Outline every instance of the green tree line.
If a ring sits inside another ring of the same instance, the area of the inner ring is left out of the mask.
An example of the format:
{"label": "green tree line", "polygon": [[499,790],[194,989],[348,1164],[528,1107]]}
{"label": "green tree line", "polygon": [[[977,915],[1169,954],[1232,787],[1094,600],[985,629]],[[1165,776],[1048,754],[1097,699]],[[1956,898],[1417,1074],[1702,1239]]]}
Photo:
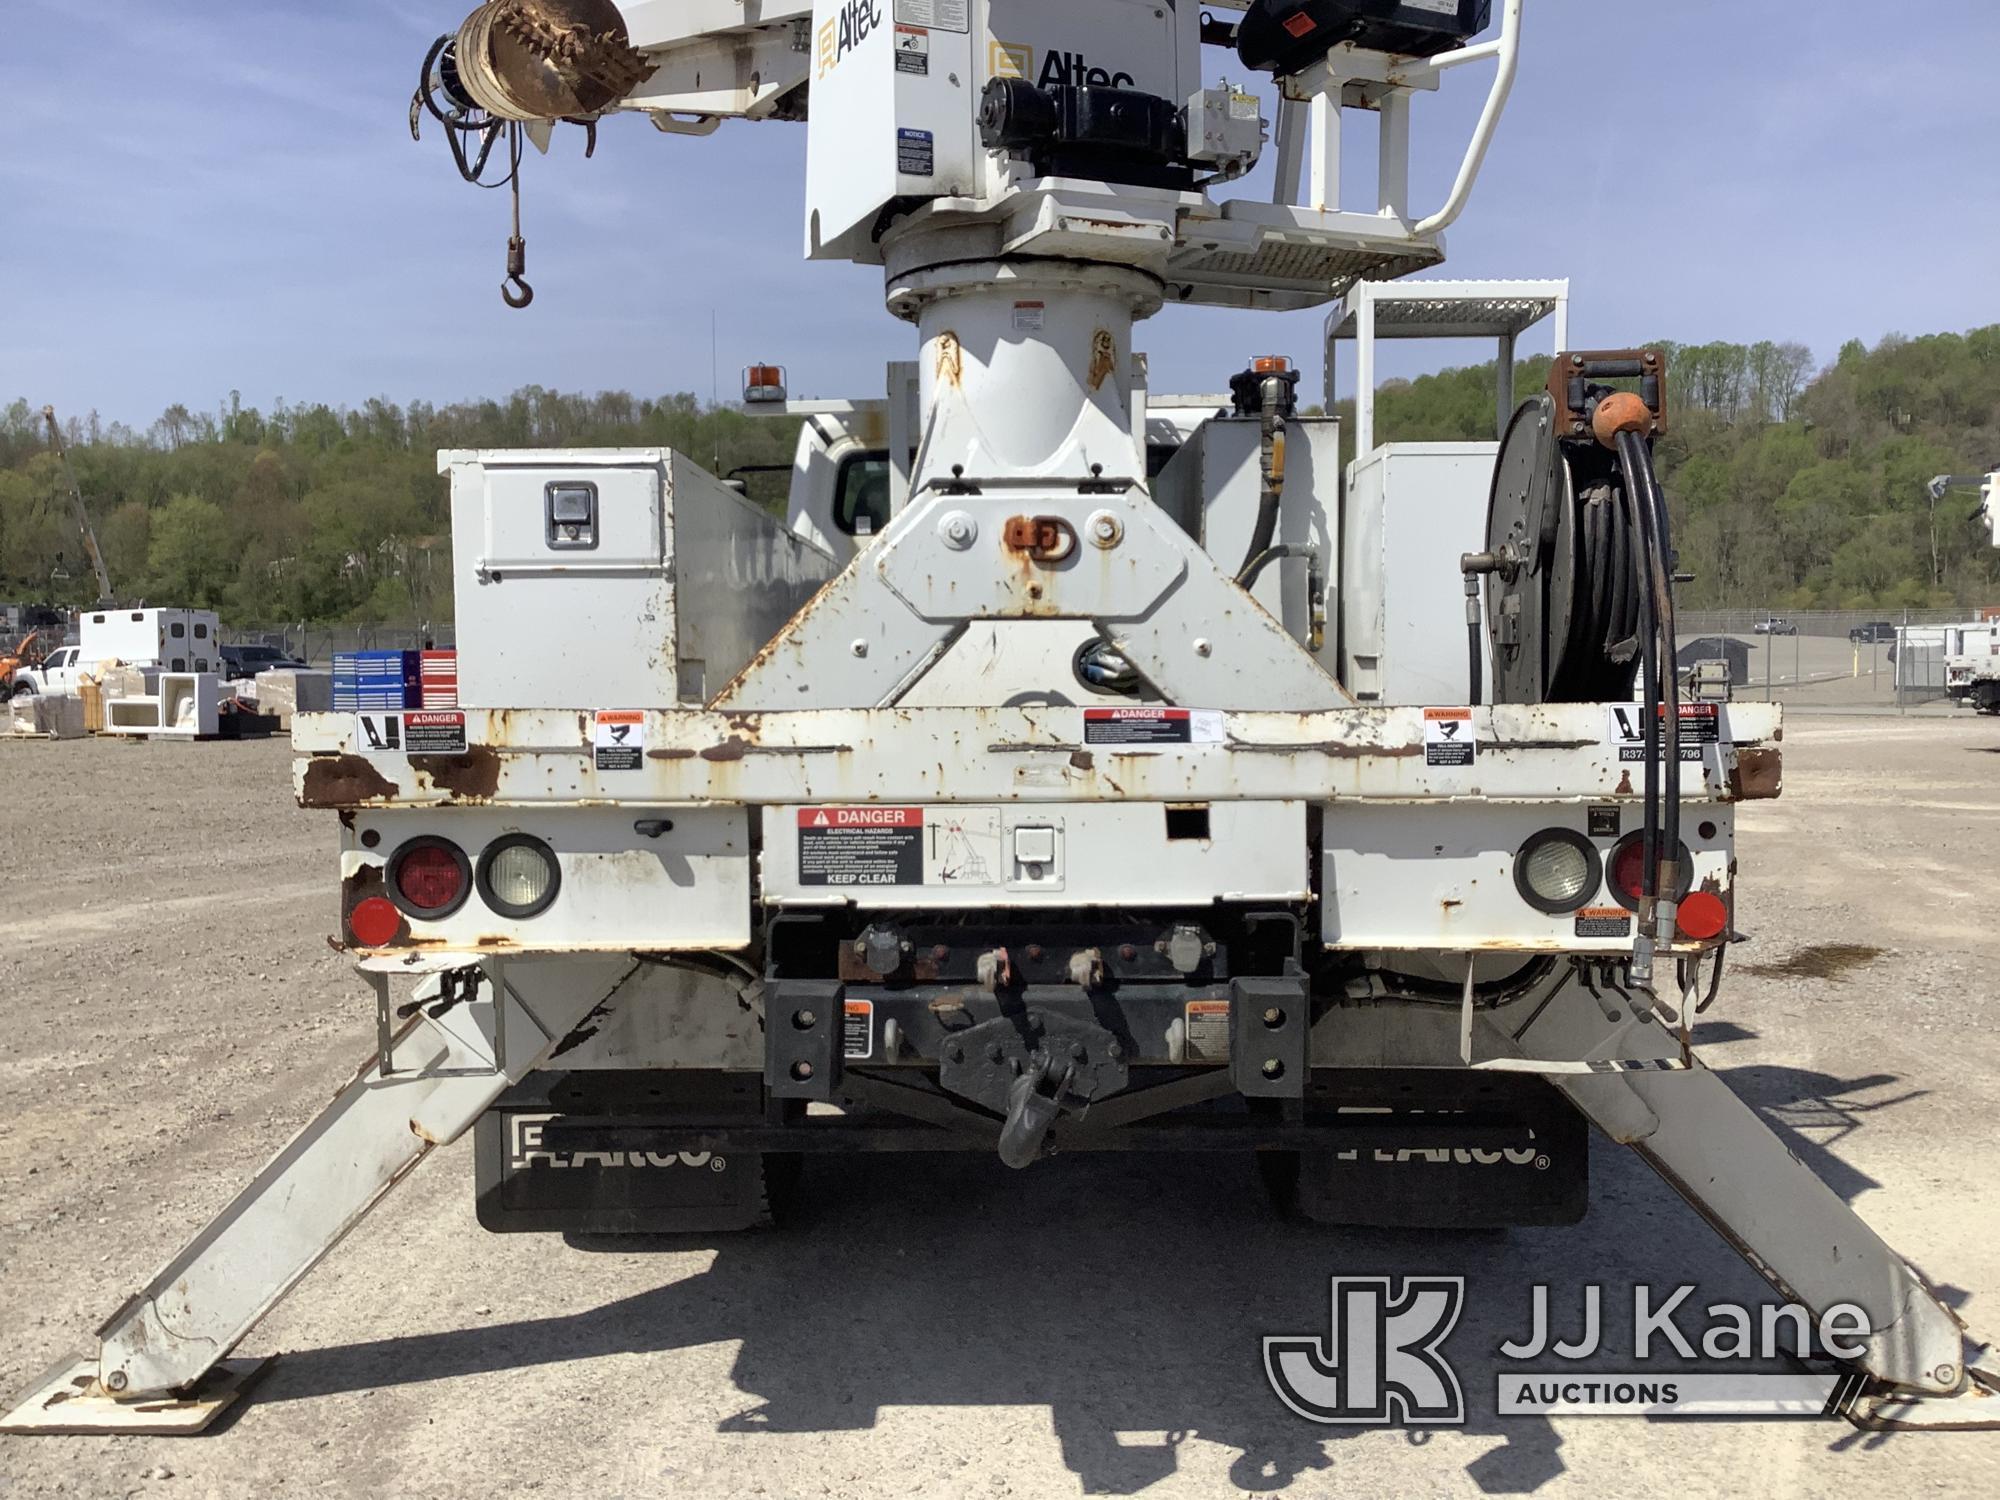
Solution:
{"label": "green tree line", "polygon": [[[1872,349],[1850,341],[1827,368],[1814,373],[1812,355],[1799,344],[1655,344],[1668,356],[1669,428],[1656,449],[1684,572],[1695,575],[1679,597],[1690,608],[1877,609],[2000,603],[2000,556],[1985,527],[1971,521],[1978,497],[1960,490],[1933,504],[1927,484],[1936,474],[1975,474],[2000,467],[2000,324],[1959,334],[1886,338]],[[1490,363],[1384,385],[1377,398],[1377,433],[1383,441],[1490,438],[1494,432],[1498,369]],[[1520,362],[1514,387],[1522,396],[1546,384],[1549,359]]]}
{"label": "green tree line", "polygon": [[[571,446],[674,446],[717,470],[790,461],[798,423],[704,406],[691,395],[567,394],[529,386],[498,402],[278,406],[261,413],[233,393],[212,412],[173,406],[145,431],[73,415],[64,436],[120,598],[218,608],[230,622],[386,623],[450,618],[449,485],[435,470],[438,449]],[[1659,449],[1692,607],[1881,608],[2000,602],[2000,554],[1967,519],[1976,501],[1960,492],[1932,505],[1925,488],[1933,474],[1978,472],[2000,464],[2000,325],[1965,333],[1848,344],[1824,370],[1800,344],[1660,344],[1669,357],[1670,428]],[[37,408],[22,400],[0,410],[0,597],[77,604],[96,594]],[[1491,438],[1498,374],[1492,363],[1386,384],[1378,394],[1377,431],[1384,440]],[[1525,395],[1547,380],[1547,358],[1519,364],[1515,389]],[[781,510],[782,486],[760,495]]]}
{"label": "green tree line", "polygon": [[[438,406],[373,399],[354,409],[280,403],[267,413],[244,405],[234,391],[213,413],[173,405],[146,431],[100,422],[95,413],[63,422],[64,437],[119,599],[219,609],[230,624],[442,621],[451,618],[449,483],[436,469],[439,450],[526,447],[672,446],[725,473],[735,465],[789,463],[799,423],[791,418],[751,418],[732,408],[706,408],[688,393],[645,400],[619,391],[577,396],[528,386],[505,399]],[[79,605],[94,600],[97,588],[66,500],[66,482],[37,407],[21,399],[0,410],[0,598]],[[766,484],[753,493],[782,510],[782,491]]]}

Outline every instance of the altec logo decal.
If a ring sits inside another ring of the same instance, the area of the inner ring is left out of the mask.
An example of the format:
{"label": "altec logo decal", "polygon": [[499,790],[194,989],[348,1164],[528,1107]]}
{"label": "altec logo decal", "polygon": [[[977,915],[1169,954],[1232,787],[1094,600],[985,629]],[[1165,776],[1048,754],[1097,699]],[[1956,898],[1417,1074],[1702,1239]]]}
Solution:
{"label": "altec logo decal", "polygon": [[1263,1343],[1265,1371],[1275,1393],[1288,1408],[1311,1421],[1328,1424],[1456,1424],[1464,1422],[1464,1401],[1456,1375],[1439,1350],[1457,1323],[1464,1304],[1464,1278],[1404,1277],[1397,1292],[1388,1277],[1333,1277],[1330,1282],[1330,1327],[1326,1337],[1266,1337]]}
{"label": "altec logo decal", "polygon": [[1073,87],[1130,87],[1135,81],[1133,74],[1092,65],[1082,53],[1058,49],[1045,51],[1039,75],[1035,72],[1036,49],[1030,46],[993,41],[989,45],[989,73],[996,78],[1034,79],[1039,87],[1058,85]]}
{"label": "altec logo decal", "polygon": [[876,30],[885,24],[879,0],[847,0],[836,17],[822,24],[816,35],[816,75],[822,78]]}

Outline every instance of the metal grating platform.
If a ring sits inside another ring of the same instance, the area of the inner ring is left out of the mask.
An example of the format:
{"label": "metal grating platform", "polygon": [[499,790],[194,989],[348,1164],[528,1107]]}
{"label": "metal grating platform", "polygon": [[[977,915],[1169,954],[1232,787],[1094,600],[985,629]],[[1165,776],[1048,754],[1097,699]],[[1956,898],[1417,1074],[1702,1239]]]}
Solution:
{"label": "metal grating platform", "polygon": [[[1396,225],[1369,215],[1307,215],[1304,211],[1255,206],[1266,215],[1292,215],[1274,222],[1236,216],[1241,205],[1230,203],[1221,219],[1184,221],[1168,265],[1167,278],[1182,287],[1181,300],[1195,304],[1303,308],[1331,302],[1359,282],[1392,280],[1435,265],[1443,259],[1442,246],[1433,241],[1414,241]],[[1308,216],[1330,221],[1327,227],[1298,222]]]}
{"label": "metal grating platform", "polygon": [[[1376,338],[1514,338],[1554,312],[1567,291],[1565,284],[1533,281],[1430,281],[1372,290],[1373,325]],[[1359,297],[1350,296],[1338,315],[1328,321],[1328,338],[1355,338],[1362,310]]]}

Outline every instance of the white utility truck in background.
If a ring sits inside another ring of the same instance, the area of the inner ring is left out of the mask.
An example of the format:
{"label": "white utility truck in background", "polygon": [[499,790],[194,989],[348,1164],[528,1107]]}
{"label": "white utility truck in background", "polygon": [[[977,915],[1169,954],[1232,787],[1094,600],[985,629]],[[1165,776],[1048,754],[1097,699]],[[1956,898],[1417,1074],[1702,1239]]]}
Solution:
{"label": "white utility truck in background", "polygon": [[107,663],[182,673],[203,673],[220,671],[219,618],[213,610],[148,608],[95,608],[81,613],[78,624],[79,643],[55,649],[38,666],[18,668],[14,675],[14,695],[76,695],[83,677],[96,673]]}
{"label": "white utility truck in background", "polygon": [[[19,1430],[126,1430],[205,1421],[261,1362],[226,1357],[261,1316],[434,1147],[474,1131],[479,1215],[495,1230],[715,1231],[765,1222],[803,1161],[834,1151],[990,1151],[1021,1167],[1054,1150],[1254,1151],[1281,1206],[1322,1223],[1485,1226],[1574,1222],[1587,1204],[1587,1122],[1642,1155],[1790,1302],[1867,1315],[1841,1409],[1877,1426],[1991,1425],[1992,1364],[1937,1295],[1700,1060],[1694,1038],[1733,936],[1735,806],[1780,792],[1778,709],[1681,698],[1675,672],[1672,543],[1650,446],[1668,418],[1668,370],[1654,350],[1570,351],[1562,283],[1385,282],[1439,264],[1515,80],[1523,3],[1485,0],[1214,0],[490,0],[429,52],[410,120],[442,126],[463,176],[518,181],[523,142],[624,111],[690,137],[735,118],[805,123],[807,257],[880,266],[888,311],[914,326],[916,358],[890,367],[881,401],[812,414],[787,528],[669,449],[450,451],[461,707],[441,713],[300,715],[294,729],[300,803],[337,814],[343,942],[375,995],[379,1049],[332,1104],[100,1330],[98,1352],[31,1391],[4,1424]],[[1327,343],[1356,343],[1358,457],[1343,476],[1336,422],[1299,416],[1290,361],[1255,358],[1216,402],[1155,411],[1134,325],[1177,305],[1329,311]],[[1371,399],[1379,338],[1491,336],[1510,372],[1515,337],[1554,314],[1559,350],[1546,390],[1500,398],[1497,443],[1377,445]],[[1445,202],[1425,210],[1408,193],[1413,100],[1475,62],[1498,72]],[[1358,209],[1341,170],[1346,111],[1377,115],[1380,171]],[[1270,139],[1277,162],[1270,194],[1228,196]],[[1277,97],[1271,120],[1248,87],[1204,82],[1205,55]],[[530,301],[517,216],[502,295]],[[749,394],[781,406],[776,371],[758,367]],[[854,494],[807,471],[855,462]]]}
{"label": "white utility truck in background", "polygon": [[[2000,715],[2000,621],[1984,621],[1964,626],[1946,627],[1944,644],[1945,685],[1948,698],[1984,714]],[[1928,485],[1928,496],[1933,508],[1955,490],[1976,490],[1981,501],[1968,520],[1988,526],[1993,546],[2000,547],[2000,469],[1981,475],[1938,475]]]}
{"label": "white utility truck in background", "polygon": [[1948,699],[1986,714],[2000,714],[2000,620],[1944,627],[1945,685]]}

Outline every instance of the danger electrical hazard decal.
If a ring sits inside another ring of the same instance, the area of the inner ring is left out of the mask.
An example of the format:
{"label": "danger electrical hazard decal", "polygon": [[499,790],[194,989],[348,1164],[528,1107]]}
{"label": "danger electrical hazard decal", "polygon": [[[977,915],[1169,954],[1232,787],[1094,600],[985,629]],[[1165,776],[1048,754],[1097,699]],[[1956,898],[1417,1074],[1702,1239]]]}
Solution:
{"label": "danger electrical hazard decal", "polygon": [[[1679,759],[1684,762],[1701,762],[1706,747],[1720,743],[1720,705],[1713,703],[1681,703],[1679,707]],[[1645,759],[1644,734],[1645,707],[1639,704],[1615,704],[1608,707],[1608,739],[1617,749],[1620,762],[1639,762]],[[1664,727],[1665,709],[1662,705],[1658,713]]]}
{"label": "danger electrical hazard decal", "polygon": [[998,807],[902,807],[858,806],[798,808],[798,883],[808,886],[995,886],[1001,882],[1001,813]]}
{"label": "danger electrical hazard decal", "polygon": [[1223,714],[1218,711],[1192,710],[1175,708],[1096,708],[1084,710],[1084,743],[1094,745],[1168,745],[1219,744],[1224,737]]}
{"label": "danger electrical hazard decal", "polygon": [[799,883],[826,886],[919,885],[923,883],[923,809],[919,807],[839,807],[799,809]]}
{"label": "danger electrical hazard decal", "polygon": [[595,770],[600,771],[635,771],[643,768],[645,744],[645,714],[640,711],[618,710],[600,710],[595,713],[593,727],[593,751]]}
{"label": "danger electrical hazard decal", "polygon": [[1425,765],[1432,767],[1461,767],[1473,765],[1476,761],[1477,745],[1472,710],[1467,708],[1428,708],[1424,710]]}

